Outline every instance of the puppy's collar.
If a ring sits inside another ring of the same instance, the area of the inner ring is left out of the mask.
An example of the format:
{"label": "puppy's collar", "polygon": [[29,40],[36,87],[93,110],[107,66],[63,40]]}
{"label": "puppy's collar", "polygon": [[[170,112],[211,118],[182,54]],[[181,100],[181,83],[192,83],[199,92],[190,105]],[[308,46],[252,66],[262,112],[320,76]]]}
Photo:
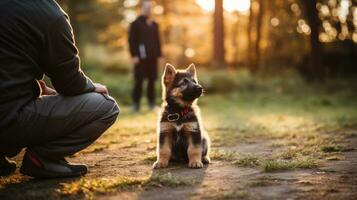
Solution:
{"label": "puppy's collar", "polygon": [[185,108],[181,110],[177,110],[170,112],[170,111],[168,108],[164,113],[164,119],[165,117],[167,121],[172,122],[182,121],[188,118],[192,115],[193,111],[192,108],[188,107],[185,107]]}
{"label": "puppy's collar", "polygon": [[180,118],[180,114],[178,113],[174,113],[172,114],[168,114],[167,117],[166,117],[169,122],[174,122],[179,120]]}

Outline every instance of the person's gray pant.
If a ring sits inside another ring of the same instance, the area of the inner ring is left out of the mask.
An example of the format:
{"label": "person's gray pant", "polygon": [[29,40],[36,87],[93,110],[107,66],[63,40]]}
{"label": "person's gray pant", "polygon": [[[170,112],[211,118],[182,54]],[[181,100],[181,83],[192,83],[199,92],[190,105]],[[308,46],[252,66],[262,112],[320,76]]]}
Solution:
{"label": "person's gray pant", "polygon": [[5,149],[13,149],[17,150],[26,147],[30,150],[35,152],[41,156],[60,159],[66,156],[71,155],[85,148],[95,141],[99,137],[114,123],[119,113],[119,109],[114,99],[108,96],[96,93],[87,93],[81,95],[66,97],[60,95],[54,96],[43,96],[27,104],[19,113],[16,122],[9,127],[7,132],[0,134],[0,145]]}

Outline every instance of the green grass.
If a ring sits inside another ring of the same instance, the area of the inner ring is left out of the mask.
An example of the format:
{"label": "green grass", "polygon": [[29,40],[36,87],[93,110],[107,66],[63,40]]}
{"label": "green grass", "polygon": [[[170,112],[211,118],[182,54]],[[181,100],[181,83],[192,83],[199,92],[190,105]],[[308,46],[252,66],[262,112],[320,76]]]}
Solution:
{"label": "green grass", "polygon": [[[301,168],[315,168],[321,160],[337,160],[343,158],[339,154],[344,148],[338,144],[344,137],[342,133],[346,128],[357,127],[357,100],[357,90],[354,83],[349,80],[330,80],[320,83],[307,83],[294,73],[289,73],[273,77],[255,77],[244,71],[228,71],[222,70],[214,72],[199,69],[199,80],[206,90],[206,95],[199,100],[204,124],[212,140],[212,147],[211,157],[213,161],[218,160],[224,162],[228,162],[240,167],[256,167],[268,172]],[[113,145],[117,148],[139,148],[144,146],[149,150],[140,158],[143,164],[152,164],[156,159],[155,153],[157,113],[145,111],[139,114],[131,114],[127,105],[131,103],[130,97],[132,84],[132,75],[127,71],[120,74],[96,70],[92,68],[89,72],[93,79],[107,85],[111,93],[118,101],[122,108],[122,113],[118,121],[99,142],[89,149],[89,153],[106,149]],[[98,192],[114,189],[129,187],[157,185],[174,187],[189,184],[194,184],[194,181],[171,175],[159,175],[154,177],[136,178],[120,177],[108,180],[86,180],[77,184],[75,192],[88,191]],[[243,155],[236,151],[229,150],[243,143],[254,142],[258,140],[274,140],[270,148],[279,149],[273,154],[263,158],[253,154]],[[241,193],[228,193],[222,196],[229,198],[240,197]],[[160,83],[157,82],[157,94],[161,93]],[[355,137],[355,133],[349,133],[347,137]]]}
{"label": "green grass", "polygon": [[[199,101],[202,113],[203,122],[212,140],[212,147],[211,158],[213,162],[218,161],[228,165],[260,169],[263,173],[304,168],[315,168],[322,162],[345,159],[341,153],[347,149],[340,142],[347,137],[356,137],[357,119],[357,84],[348,80],[336,80],[330,79],[320,83],[307,83],[295,74],[285,74],[273,77],[261,76],[253,76],[245,71],[228,71],[222,70],[213,72],[199,69],[199,79],[207,92]],[[111,94],[115,97],[121,107],[121,114],[117,122],[94,144],[77,155],[95,153],[101,151],[118,151],[123,162],[129,166],[134,164],[149,170],[147,174],[151,172],[149,167],[155,160],[157,113],[145,110],[139,113],[130,113],[132,77],[128,70],[108,71],[92,68],[87,72],[93,80],[107,85]],[[85,178],[62,185],[58,192],[63,195],[82,195],[92,199],[97,194],[104,194],[124,190],[134,190],[151,189],[159,187],[178,187],[198,185],[197,178],[176,176],[173,172],[177,168],[169,168],[170,173],[160,173],[149,176],[139,176],[133,173],[107,178]],[[253,150],[245,155],[237,150],[243,145],[258,143],[266,143],[272,154],[263,156]],[[222,192],[215,197],[223,199],[232,199],[247,198],[248,193],[240,189]],[[0,188],[24,182],[24,178],[10,178],[0,178]],[[274,184],[273,180],[264,179],[253,181],[250,186],[255,187],[260,187]],[[162,93],[158,81],[157,94]],[[181,169],[187,166],[177,166]]]}
{"label": "green grass", "polygon": [[321,150],[324,152],[340,152],[342,150],[342,146],[338,145],[328,145],[321,147]]}
{"label": "green grass", "polygon": [[191,186],[196,183],[194,179],[190,178],[186,178],[173,175],[169,172],[170,173],[153,174],[152,176],[136,177],[117,176],[113,178],[87,179],[83,178],[78,181],[76,181],[69,183],[63,183],[62,188],[57,191],[63,196],[76,195],[84,195],[85,197],[90,199],[94,197],[95,194],[99,194],[112,193],[118,190],[123,189],[133,189],[133,187],[143,187],[147,188],[156,187],[168,187]]}
{"label": "green grass", "polygon": [[172,175],[169,171],[169,173],[160,174],[156,174],[150,177],[150,178],[146,184],[146,185],[151,186],[160,186],[158,187],[166,186],[170,187],[187,186],[191,186],[195,184],[196,182],[193,178],[179,177],[181,176]]}
{"label": "green grass", "polygon": [[237,160],[236,160],[232,163],[235,164],[239,166],[246,167],[254,167],[259,166],[261,161],[260,161],[261,159],[257,157],[252,155],[250,155],[242,157]]}
{"label": "green grass", "polygon": [[232,161],[236,160],[239,155],[237,152],[224,150],[220,149],[212,149],[210,153],[210,158],[214,160],[228,161]]}
{"label": "green grass", "polygon": [[279,179],[267,176],[263,176],[263,177],[258,178],[252,181],[248,184],[251,187],[263,187],[275,185],[279,185],[281,184],[281,180]]}
{"label": "green grass", "polygon": [[70,183],[66,183],[62,184],[63,188],[58,191],[63,195],[72,195],[83,194],[87,197],[91,197],[94,193],[103,193],[114,192],[116,189],[121,188],[125,188],[131,186],[140,185],[145,183],[149,180],[148,179],[147,177],[138,177],[140,178],[133,177],[128,177],[120,176],[113,178],[91,179],[87,179],[83,178],[78,181],[77,181]]}
{"label": "green grass", "polygon": [[303,159],[289,160],[269,159],[262,161],[261,165],[265,172],[270,172],[284,170],[302,168],[313,168],[318,166],[315,160],[313,159],[305,159],[307,158]]}
{"label": "green grass", "polygon": [[293,159],[299,156],[299,154],[300,154],[298,150],[294,149],[289,149],[287,150],[282,152],[276,157],[279,157],[283,159]]}
{"label": "green grass", "polygon": [[344,158],[344,157],[340,155],[330,155],[332,156],[327,156],[325,159],[329,161],[331,161],[334,160],[332,161],[343,160]]}
{"label": "green grass", "polygon": [[274,156],[260,157],[253,155],[246,155],[234,160],[232,163],[240,167],[256,167],[260,168],[265,172],[270,172],[282,170],[286,170],[300,168],[313,168],[318,166],[318,158],[310,157],[298,157],[294,158],[290,157],[287,159],[283,159],[284,156]]}
{"label": "green grass", "polygon": [[234,190],[232,191],[226,191],[221,193],[217,196],[214,198],[217,199],[223,200],[228,199],[244,199],[248,197],[248,192],[247,192],[243,190]]}
{"label": "green grass", "polygon": [[8,177],[4,177],[0,176],[0,190],[4,187],[6,187],[6,185],[17,184],[23,182],[25,179],[26,181],[26,178],[20,177],[14,177],[12,176]]}
{"label": "green grass", "polygon": [[[348,80],[331,80],[321,83],[307,83],[295,74],[285,74],[280,77],[254,77],[244,71],[218,71],[214,72],[203,70],[199,70],[199,78],[207,91],[207,95],[202,97],[199,101],[205,126],[212,140],[212,149],[211,156],[212,160],[218,160],[233,163],[239,166],[254,167],[261,167],[268,170],[273,169],[287,169],[314,166],[320,158],[327,158],[332,153],[338,153],[344,149],[336,144],[343,138],[341,133],[336,135],[347,127],[357,126],[357,101],[353,101],[357,96],[356,87]],[[136,148],[143,144],[145,140],[149,140],[150,147],[154,153],[156,137],[155,133],[157,116],[154,112],[143,112],[139,114],[131,114],[128,108],[124,106],[119,122],[109,133],[110,137],[102,140],[109,141],[118,141],[116,145],[128,148]],[[274,161],[265,161],[265,165],[260,164],[264,162],[254,155],[248,156],[242,156],[236,151],[227,150],[241,143],[249,143],[258,140],[275,140],[271,147],[279,150],[268,158]],[[108,84],[116,90],[120,89],[123,93],[114,93],[120,103],[123,96],[129,95],[132,82],[130,74],[117,75],[113,74],[106,76],[105,72],[92,74],[98,76],[99,80],[108,81]],[[150,164],[156,160],[151,153],[142,159],[144,164]],[[139,126],[132,122],[141,122]],[[158,87],[158,95],[161,89]]]}

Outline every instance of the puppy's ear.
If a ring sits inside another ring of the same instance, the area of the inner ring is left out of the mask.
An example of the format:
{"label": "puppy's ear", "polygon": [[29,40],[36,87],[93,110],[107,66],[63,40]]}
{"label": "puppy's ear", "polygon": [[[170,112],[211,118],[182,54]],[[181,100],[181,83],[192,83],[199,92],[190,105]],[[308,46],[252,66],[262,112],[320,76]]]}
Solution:
{"label": "puppy's ear", "polygon": [[166,85],[164,86],[167,86],[173,81],[176,74],[176,70],[174,66],[168,63],[167,63],[165,67],[162,79],[164,84]]}
{"label": "puppy's ear", "polygon": [[197,78],[196,68],[194,64],[193,63],[185,70],[192,75],[196,80]]}

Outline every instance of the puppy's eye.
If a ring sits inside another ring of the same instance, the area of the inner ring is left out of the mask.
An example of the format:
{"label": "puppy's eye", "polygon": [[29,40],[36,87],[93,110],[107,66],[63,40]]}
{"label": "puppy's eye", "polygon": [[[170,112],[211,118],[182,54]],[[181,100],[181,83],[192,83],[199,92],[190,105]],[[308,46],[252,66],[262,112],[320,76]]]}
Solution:
{"label": "puppy's eye", "polygon": [[189,82],[189,80],[188,79],[184,79],[180,82],[179,82],[178,86],[181,87],[182,87],[188,84]]}

